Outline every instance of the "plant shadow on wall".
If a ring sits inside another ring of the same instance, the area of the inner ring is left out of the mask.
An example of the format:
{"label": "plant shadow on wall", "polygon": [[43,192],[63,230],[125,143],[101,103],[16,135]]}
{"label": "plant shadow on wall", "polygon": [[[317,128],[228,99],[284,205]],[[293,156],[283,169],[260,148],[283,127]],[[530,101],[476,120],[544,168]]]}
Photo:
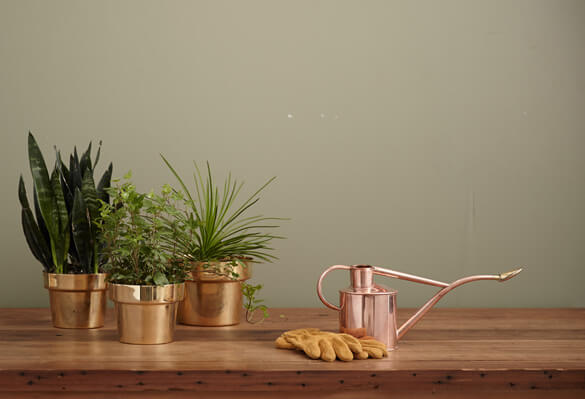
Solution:
{"label": "plant shadow on wall", "polygon": [[[223,183],[222,190],[215,184],[209,163],[203,174],[196,162],[194,176],[195,189],[192,195],[185,182],[167,159],[161,155],[163,160],[177,180],[182,190],[182,199],[188,212],[178,215],[181,235],[168,244],[176,245],[178,252],[185,263],[190,265],[191,280],[187,282],[185,298],[179,309],[179,321],[186,324],[215,326],[238,324],[240,315],[239,310],[243,305],[246,310],[246,320],[252,322],[255,311],[261,311],[263,316],[260,321],[268,316],[266,306],[256,296],[262,285],[252,285],[245,282],[251,277],[251,265],[260,261],[271,262],[278,258],[272,254],[271,241],[285,238],[267,231],[280,227],[278,222],[289,219],[261,215],[247,216],[247,212],[260,200],[259,194],[276,179],[271,178],[244,201],[238,204],[239,196],[244,183],[232,178],[231,172]],[[242,305],[242,293],[246,298],[246,303]]]}
{"label": "plant shadow on wall", "polygon": [[50,174],[41,151],[34,136],[29,131],[28,138],[28,155],[33,184],[33,209],[30,205],[22,175],[19,180],[18,195],[21,206],[21,220],[26,241],[33,255],[44,267],[44,283],[49,292],[53,325],[62,328],[95,328],[103,326],[106,302],[105,295],[106,285],[105,274],[100,272],[107,259],[101,252],[103,245],[103,238],[96,224],[99,213],[99,200],[106,204],[109,200],[108,191],[113,167],[111,162],[96,186],[94,180],[94,171],[101,155],[101,141],[94,161],[91,156],[92,146],[91,142],[85,152],[79,157],[76,147],[70,157],[68,167],[63,163],[60,151],[55,148],[55,164]]}

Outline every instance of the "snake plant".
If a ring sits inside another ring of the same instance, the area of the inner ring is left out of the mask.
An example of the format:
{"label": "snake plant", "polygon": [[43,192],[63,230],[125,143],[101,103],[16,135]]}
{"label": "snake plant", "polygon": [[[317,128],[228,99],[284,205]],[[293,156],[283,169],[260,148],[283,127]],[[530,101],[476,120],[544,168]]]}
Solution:
{"label": "snake plant", "polygon": [[61,158],[60,151],[55,148],[56,156],[55,164],[50,174],[41,151],[33,135],[29,131],[28,140],[28,155],[33,184],[33,209],[29,203],[22,174],[19,180],[18,195],[22,209],[21,214],[22,224],[26,240],[33,255],[43,266],[46,272],[55,273],[98,273],[101,265],[105,261],[100,257],[101,235],[96,224],[99,213],[99,200],[109,203],[109,196],[106,189],[109,187],[113,168],[111,162],[96,187],[93,176],[95,168],[99,160],[101,149],[101,141],[94,161],[91,156],[92,142],[80,158],[75,147],[69,158],[69,167],[65,166]]}

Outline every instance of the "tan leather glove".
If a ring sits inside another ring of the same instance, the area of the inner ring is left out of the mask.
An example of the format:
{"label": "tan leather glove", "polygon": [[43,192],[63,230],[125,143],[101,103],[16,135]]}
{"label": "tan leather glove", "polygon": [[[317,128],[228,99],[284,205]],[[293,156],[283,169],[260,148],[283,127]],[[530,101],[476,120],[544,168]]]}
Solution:
{"label": "tan leather glove", "polygon": [[[361,343],[363,350],[367,355],[364,359],[368,357],[378,359],[389,356],[385,344],[381,342],[374,339],[360,339],[359,342]],[[360,354],[361,356],[365,356],[361,353]],[[361,359],[363,357],[358,357]]]}
{"label": "tan leather glove", "polygon": [[282,336],[287,343],[293,345],[294,347],[303,351],[312,359],[320,359],[331,362],[338,358],[343,361],[349,361],[353,360],[353,353],[357,354],[363,351],[360,343],[356,338],[347,334],[339,334],[312,329],[302,329],[285,332]]}

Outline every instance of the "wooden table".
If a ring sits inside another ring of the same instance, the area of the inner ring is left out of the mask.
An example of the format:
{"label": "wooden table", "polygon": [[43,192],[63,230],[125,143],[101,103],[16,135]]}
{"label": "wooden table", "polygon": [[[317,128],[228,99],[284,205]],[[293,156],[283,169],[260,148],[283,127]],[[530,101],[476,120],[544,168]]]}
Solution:
{"label": "wooden table", "polygon": [[[400,347],[386,359],[328,363],[308,359],[300,352],[274,349],[273,340],[284,330],[310,326],[330,330],[336,330],[337,314],[326,309],[271,309],[271,318],[260,324],[217,328],[178,327],[175,343],[155,346],[126,345],[118,342],[110,308],[105,328],[93,330],[65,330],[52,328],[48,309],[0,309],[0,398],[36,397],[117,398],[191,398],[196,397],[233,398],[236,391],[240,397],[348,397],[386,397],[395,392],[399,398],[440,397],[485,397],[518,397],[585,398],[585,309],[435,309],[400,341]],[[413,310],[401,310],[399,319],[404,320]]]}

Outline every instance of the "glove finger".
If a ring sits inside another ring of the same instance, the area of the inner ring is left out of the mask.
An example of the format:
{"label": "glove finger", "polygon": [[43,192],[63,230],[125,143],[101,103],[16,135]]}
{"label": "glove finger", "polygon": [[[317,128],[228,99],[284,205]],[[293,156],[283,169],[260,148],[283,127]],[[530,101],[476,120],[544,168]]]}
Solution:
{"label": "glove finger", "polygon": [[363,346],[376,347],[382,349],[386,349],[386,345],[383,343],[379,341],[375,340],[360,340],[360,342],[362,345]]}
{"label": "glove finger", "polygon": [[381,349],[377,348],[369,347],[364,347],[364,351],[367,352],[370,357],[378,359],[384,357],[384,353]]}
{"label": "glove finger", "polygon": [[317,340],[311,340],[306,343],[306,344],[303,349],[306,354],[312,359],[319,359],[321,355],[321,351],[318,344]]}
{"label": "glove finger", "polygon": [[362,351],[356,355],[357,359],[362,360],[364,360],[368,358],[369,356],[367,352],[366,351]]}
{"label": "glove finger", "polygon": [[336,336],[334,336],[329,339],[331,339],[331,343],[333,347],[338,358],[343,361],[349,361],[353,360],[353,354],[346,343],[340,338]]}
{"label": "glove finger", "polygon": [[280,336],[275,340],[275,344],[277,348],[282,349],[295,349],[295,346],[287,341],[284,337],[285,336]]}
{"label": "glove finger", "polygon": [[348,346],[351,351],[356,354],[362,352],[362,345],[358,339],[348,334],[339,334],[339,335],[342,339]]}
{"label": "glove finger", "polygon": [[328,340],[322,338],[319,342],[319,347],[321,352],[320,357],[322,360],[326,361],[331,362],[335,361],[336,357],[336,353],[331,344]]}

